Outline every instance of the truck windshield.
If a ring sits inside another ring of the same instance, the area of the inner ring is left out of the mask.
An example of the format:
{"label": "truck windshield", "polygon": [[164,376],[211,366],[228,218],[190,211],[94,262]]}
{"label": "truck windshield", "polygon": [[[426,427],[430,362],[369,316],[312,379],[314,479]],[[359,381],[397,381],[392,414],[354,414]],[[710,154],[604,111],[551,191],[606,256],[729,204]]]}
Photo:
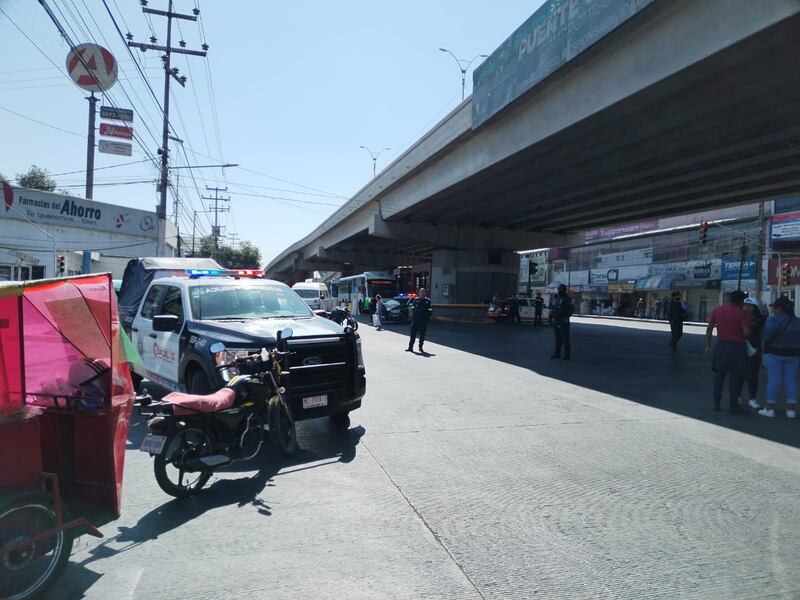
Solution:
{"label": "truck windshield", "polygon": [[227,320],[293,317],[309,317],[313,314],[305,303],[291,290],[287,287],[271,284],[254,284],[240,286],[196,286],[190,288],[190,304],[193,318],[197,320]]}
{"label": "truck windshield", "polygon": [[297,293],[301,298],[308,299],[318,299],[320,296],[320,291],[315,289],[294,289],[293,291]]}

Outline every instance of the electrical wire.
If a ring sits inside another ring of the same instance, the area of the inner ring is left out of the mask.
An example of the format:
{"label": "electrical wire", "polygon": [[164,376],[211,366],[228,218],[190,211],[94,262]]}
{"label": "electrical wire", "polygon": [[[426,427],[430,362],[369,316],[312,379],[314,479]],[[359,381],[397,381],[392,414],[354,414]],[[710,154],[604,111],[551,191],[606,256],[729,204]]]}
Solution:
{"label": "electrical wire", "polygon": [[3,106],[0,106],[0,110],[10,113],[16,116],[29,121],[33,122],[42,126],[62,132],[68,134],[84,138],[85,134],[80,133],[64,129],[44,122],[17,112]]}

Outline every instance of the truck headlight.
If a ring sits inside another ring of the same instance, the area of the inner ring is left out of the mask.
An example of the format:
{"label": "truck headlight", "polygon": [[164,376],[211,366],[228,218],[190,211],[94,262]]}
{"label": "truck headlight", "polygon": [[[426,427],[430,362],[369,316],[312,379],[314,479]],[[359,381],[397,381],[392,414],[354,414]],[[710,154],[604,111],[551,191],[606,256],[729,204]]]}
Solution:
{"label": "truck headlight", "polygon": [[361,338],[360,337],[356,340],[357,352],[357,364],[360,370],[365,368],[363,357]]}
{"label": "truck headlight", "polygon": [[223,351],[215,353],[214,357],[216,366],[228,365],[235,362],[236,359],[245,358],[251,354],[257,353],[257,350],[233,349],[227,349]]}

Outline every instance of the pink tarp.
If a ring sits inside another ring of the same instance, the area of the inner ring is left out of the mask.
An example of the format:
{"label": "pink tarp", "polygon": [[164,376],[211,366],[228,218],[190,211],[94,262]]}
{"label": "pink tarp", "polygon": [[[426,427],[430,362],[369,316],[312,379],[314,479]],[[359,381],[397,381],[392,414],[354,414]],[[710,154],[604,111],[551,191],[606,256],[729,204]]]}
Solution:
{"label": "pink tarp", "polygon": [[115,294],[109,273],[52,280],[0,283],[0,424],[13,421],[25,414],[26,406],[42,407],[42,451],[45,469],[57,472],[67,488],[84,498],[95,498],[118,514],[125,444],[133,394],[128,363],[123,349]]}

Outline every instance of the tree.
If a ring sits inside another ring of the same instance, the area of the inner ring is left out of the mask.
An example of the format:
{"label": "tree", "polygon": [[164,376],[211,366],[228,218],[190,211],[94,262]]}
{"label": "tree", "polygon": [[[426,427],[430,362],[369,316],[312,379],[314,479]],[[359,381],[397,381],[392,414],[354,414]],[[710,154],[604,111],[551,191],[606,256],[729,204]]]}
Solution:
{"label": "tree", "polygon": [[48,171],[39,167],[34,164],[25,174],[16,174],[16,179],[20,186],[25,188],[41,190],[51,192],[55,190],[57,183],[50,175]]}
{"label": "tree", "polygon": [[204,236],[200,240],[199,249],[196,256],[214,257],[220,265],[226,268],[250,268],[255,269],[260,268],[261,261],[260,250],[251,243],[247,241],[242,242],[237,250],[227,245],[221,245],[215,253],[213,237],[209,236]]}

